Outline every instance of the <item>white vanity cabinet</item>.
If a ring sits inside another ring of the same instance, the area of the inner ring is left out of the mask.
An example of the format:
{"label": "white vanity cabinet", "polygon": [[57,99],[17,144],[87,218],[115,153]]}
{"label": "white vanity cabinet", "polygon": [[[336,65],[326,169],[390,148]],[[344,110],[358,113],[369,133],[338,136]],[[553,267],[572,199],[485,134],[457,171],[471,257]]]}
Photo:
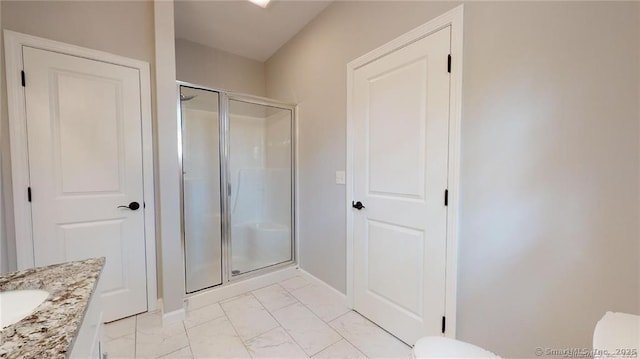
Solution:
{"label": "white vanity cabinet", "polygon": [[82,322],[72,347],[69,357],[74,359],[78,358],[104,359],[103,352],[103,334],[104,330],[103,317],[103,308],[100,299],[100,286],[99,282],[97,287],[94,291],[91,297]]}

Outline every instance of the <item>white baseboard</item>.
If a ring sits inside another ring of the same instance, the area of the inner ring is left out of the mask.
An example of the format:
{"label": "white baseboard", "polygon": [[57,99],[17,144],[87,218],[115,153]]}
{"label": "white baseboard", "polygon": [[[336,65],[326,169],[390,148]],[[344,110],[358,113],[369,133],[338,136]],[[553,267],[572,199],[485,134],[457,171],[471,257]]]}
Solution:
{"label": "white baseboard", "polygon": [[163,326],[170,324],[176,323],[186,319],[186,310],[183,308],[170,312],[162,314],[162,322]]}
{"label": "white baseboard", "polygon": [[252,278],[242,280],[218,287],[213,288],[201,293],[194,294],[186,298],[187,308],[198,308],[240,295],[250,291],[274,284],[281,281],[294,277],[298,274],[297,266],[293,265],[286,268]]}
{"label": "white baseboard", "polygon": [[160,311],[162,318],[162,322],[163,326],[166,325],[171,324],[182,321],[182,320],[186,319],[186,310],[183,308],[170,312],[165,313],[164,310],[163,302],[162,298],[157,300],[157,307],[155,310],[149,309],[148,312],[150,313],[156,311]]}
{"label": "white baseboard", "polygon": [[162,310],[163,308],[163,300],[162,298],[158,298],[154,301],[155,300],[148,301],[148,307],[147,311],[150,312],[154,312],[158,310]]}
{"label": "white baseboard", "polygon": [[314,276],[308,272],[302,269],[298,270],[299,275],[307,280],[312,283],[323,287],[327,289],[332,293],[338,298],[349,308],[347,301],[347,296],[330,285],[322,280]]}

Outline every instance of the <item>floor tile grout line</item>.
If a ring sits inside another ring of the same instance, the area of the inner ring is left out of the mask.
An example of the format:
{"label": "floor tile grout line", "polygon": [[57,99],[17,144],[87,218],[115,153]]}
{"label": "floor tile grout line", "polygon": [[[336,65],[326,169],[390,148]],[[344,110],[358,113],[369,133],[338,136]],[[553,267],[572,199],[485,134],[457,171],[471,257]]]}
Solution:
{"label": "floor tile grout line", "polygon": [[[340,316],[333,320],[334,321],[335,321],[344,316],[352,312],[361,317],[376,327],[383,330],[386,334],[390,336],[394,339],[398,341],[402,344],[409,347],[409,349],[413,349],[412,348],[408,346],[408,345],[386,331],[370,320],[354,310],[350,310],[350,312],[348,312]],[[367,358],[369,358],[369,356],[365,354],[363,350],[359,346],[352,342],[347,338],[343,336],[344,339],[361,353]],[[333,329],[337,331],[338,330],[329,324]]]}
{"label": "floor tile grout line", "polygon": [[[318,317],[321,320],[326,324],[333,330],[343,339],[357,350],[367,358],[369,358],[363,351],[361,348],[353,343],[334,328],[328,321],[324,321],[323,319]],[[331,322],[336,320],[352,312],[357,313],[355,314],[361,315],[350,308],[349,311],[340,315],[337,317],[331,320]],[[320,351],[313,355],[316,355],[325,350],[331,346],[339,342],[340,340],[324,348]],[[302,302],[299,302],[315,315],[318,316],[313,311]]]}
{"label": "floor tile grout line", "polygon": [[[118,322],[126,320],[131,319],[134,321],[134,329],[135,331],[135,326],[137,315],[138,314],[131,316],[112,321],[108,323],[103,323],[105,335],[106,335],[106,328],[111,325]],[[127,333],[113,337],[107,338],[105,338],[105,342],[114,340],[119,339],[131,334],[132,333]]]}
{"label": "floor tile grout line", "polygon": [[319,352],[315,354],[314,355],[314,356],[318,354],[332,346],[338,343],[343,340],[352,346],[360,353],[366,358],[368,359],[369,357],[363,353],[361,349],[340,334],[342,338],[342,339],[326,347]]}
{"label": "floor tile grout line", "polygon": [[[148,334],[151,335],[160,336],[163,342],[171,338],[175,338],[181,334],[178,334],[167,336],[164,335],[164,331],[165,326],[162,319],[162,313],[159,311],[155,311],[153,312],[148,312],[140,314],[136,317],[134,358],[138,358],[138,354],[137,350],[138,344],[138,322],[139,316],[152,315],[157,314],[159,317],[160,323],[159,321],[160,334],[150,333]],[[185,338],[187,339],[187,345],[181,347],[175,350],[165,353],[158,355],[157,354],[152,356],[154,358],[161,358],[176,352],[185,348],[188,346],[190,347],[190,343],[188,335],[185,327],[184,320],[181,320],[179,324],[181,324],[185,334]],[[177,322],[175,323],[171,323],[170,325],[178,324]]]}
{"label": "floor tile grout line", "polygon": [[[286,327],[271,313],[273,317],[279,325],[302,351],[309,356],[309,358],[323,350],[325,349],[323,349],[314,354],[309,354],[295,338],[294,338]],[[287,308],[297,303],[292,303],[292,304],[279,309],[278,310],[282,309]],[[314,317],[315,315],[314,313],[310,311]],[[336,332],[339,336],[340,334]],[[334,344],[333,342],[331,345]]]}
{"label": "floor tile grout line", "polygon": [[[279,283],[282,283],[280,282],[275,283],[280,287],[295,300],[295,302],[273,310],[266,309],[278,323],[280,327],[284,330],[305,354],[307,354],[310,358],[314,356],[342,340],[347,340],[343,336],[330,326],[312,310],[302,302],[283,286]],[[302,348],[302,345],[292,336],[290,331],[276,318],[274,312],[275,312],[292,306],[296,304],[300,304],[330,329],[334,332],[341,338],[336,341],[324,347],[320,350],[315,353],[310,354]],[[298,288],[298,290],[312,284],[307,281],[308,284]],[[264,303],[261,302],[259,298],[256,298],[264,307]]]}
{"label": "floor tile grout line", "polygon": [[[272,310],[274,311],[266,310],[273,316],[273,312],[289,307],[293,305],[298,304],[305,305],[296,299],[294,303],[291,303],[279,308]],[[275,320],[275,317],[274,318]]]}
{"label": "floor tile grout line", "polygon": [[[356,345],[343,335],[334,327],[330,324],[330,322],[327,322],[327,326],[328,325],[342,337],[345,341],[351,345],[362,354],[366,357],[364,358],[369,358],[360,347]],[[355,314],[361,315],[352,309],[349,310],[349,311],[339,316],[332,320],[330,321],[332,322],[337,320],[342,317],[352,312],[357,313]]]}
{"label": "floor tile grout line", "polygon": [[[314,284],[310,282],[305,278],[299,275],[297,275],[293,277],[276,283],[280,284],[287,292],[288,292],[293,295],[293,291],[303,288],[309,285],[310,285]],[[287,288],[281,284],[283,282],[297,277],[302,279],[308,284],[303,285],[303,286],[292,289],[291,290]]]}
{"label": "floor tile grout line", "polygon": [[[222,315],[209,319],[200,323],[198,323],[188,328],[187,328],[185,323],[185,331],[188,329],[192,329],[209,323],[217,319],[224,317],[226,317],[226,314],[219,303],[215,302],[217,303],[211,304],[212,305],[216,304],[221,308],[222,314]],[[183,320],[183,325],[186,320],[187,319]]]}
{"label": "floor tile grout line", "polygon": [[[294,299],[296,299],[297,302],[301,304],[315,315],[322,321],[328,324],[328,323],[321,318],[307,305],[297,297],[290,291],[283,287]],[[311,283],[307,281],[308,284],[302,287],[296,289],[296,290],[299,289],[303,288],[309,285],[311,285]],[[303,278],[305,281],[307,280]]]}
{"label": "floor tile grout line", "polygon": [[[203,325],[208,324],[213,321],[218,319],[225,318],[230,325],[234,332],[237,337],[243,345],[248,354],[251,356],[250,352],[249,351],[238,332],[233,323],[224,310],[220,304],[220,307],[223,313],[223,315],[210,320],[199,324],[189,328],[189,329],[193,330],[193,329]],[[189,336],[188,332],[185,325],[185,331],[187,332],[187,336],[189,343],[190,350],[193,357],[195,358],[195,355],[193,353],[191,346],[191,340]],[[215,304],[219,304],[218,302]]]}
{"label": "floor tile grout line", "polygon": [[189,341],[189,352],[191,356],[192,359],[195,359],[195,355],[193,353],[192,346],[191,348],[191,344]]}
{"label": "floor tile grout line", "polygon": [[[342,316],[347,314],[351,312],[355,310],[348,308],[347,306],[343,306],[347,309],[347,312],[340,314],[336,317],[332,319],[328,320],[326,320],[320,317],[313,309],[290,292],[293,297],[300,303],[303,305],[308,309],[322,321],[327,324],[328,324],[332,321],[337,319]],[[300,289],[304,287],[299,288]]]}
{"label": "floor tile grout line", "polygon": [[[282,291],[284,291],[286,295],[296,300],[297,302],[297,298],[290,292],[280,284],[282,282],[276,282],[268,287],[272,287],[275,286],[279,287]],[[255,296],[254,292],[267,288],[267,287],[264,287],[257,290],[250,291],[250,293],[254,295],[259,301],[260,299],[256,296]]]}
{"label": "floor tile grout line", "polygon": [[[297,276],[300,278],[304,280],[307,284],[305,284],[305,285],[292,290],[289,290],[285,287],[281,285],[283,288],[297,300],[310,310],[315,314],[324,322],[328,324],[330,322],[354,310],[350,308],[345,305],[344,306],[348,311],[344,313],[340,314],[334,318],[328,319],[326,320],[320,317],[305,303],[293,294],[293,292],[306,287],[316,285],[316,284],[309,281],[305,278],[301,276]],[[279,284],[283,282],[283,281],[279,282],[277,283]],[[323,288],[318,286],[318,288]]]}
{"label": "floor tile grout line", "polygon": [[328,322],[326,323],[330,325],[330,322],[332,322],[352,312],[354,312],[358,314],[359,314],[359,313],[352,309],[351,309],[347,312],[342,314]]}
{"label": "floor tile grout line", "polygon": [[[278,329],[282,329],[287,336],[294,342],[303,353],[309,357],[307,358],[311,358],[311,356],[307,354],[307,353],[300,345],[289,333],[285,328],[280,325],[279,326],[268,331],[253,338],[251,339],[254,339],[262,335],[269,333]],[[280,324],[279,321],[278,324]]]}
{"label": "floor tile grout line", "polygon": [[[282,287],[279,283],[281,282],[276,282],[265,286],[250,290],[246,293],[250,293],[253,294],[253,292],[257,291],[262,290],[269,287],[278,285],[278,286]],[[287,290],[284,288],[283,288],[283,289]],[[290,277],[289,279],[291,279]],[[287,278],[286,280],[288,280]]]}
{"label": "floor tile grout line", "polygon": [[254,357],[251,352],[251,351],[243,339],[240,335],[233,322],[229,316],[228,316],[226,311],[220,303],[220,306],[227,320],[230,324],[236,335],[251,358],[255,358]]}
{"label": "floor tile grout line", "polygon": [[[129,336],[133,336],[133,357],[135,357],[136,334],[136,319],[137,315],[136,315],[118,320],[132,319],[134,321],[133,332],[129,332],[123,335],[111,338],[104,338],[103,345],[103,352],[108,353],[109,348],[108,344],[118,340],[122,340]],[[118,321],[112,321],[112,322],[104,324],[105,328],[108,325]]]}
{"label": "floor tile grout line", "polygon": [[[162,355],[155,358],[161,359],[165,357],[178,352],[186,348],[189,348],[190,350],[190,345],[189,345],[182,347],[178,349]],[[191,350],[190,351],[191,353]],[[192,356],[193,358],[193,355]]]}
{"label": "floor tile grout line", "polygon": [[[250,296],[254,295],[252,294],[253,290],[250,290],[243,292],[240,294],[215,302],[221,305],[221,307],[223,303],[224,304],[240,299],[242,297]],[[258,288],[260,289],[264,288],[263,286],[262,288]]]}
{"label": "floor tile grout line", "polygon": [[[292,303],[291,303],[279,308],[271,310],[267,308],[263,302],[257,297],[254,294],[254,297],[258,300],[265,310],[267,310],[273,317],[273,312],[290,306],[294,304],[298,303],[302,304],[297,298],[291,295],[291,298],[296,302]],[[282,289],[286,291],[284,288]],[[287,292],[287,294],[291,294],[289,293]]]}
{"label": "floor tile grout line", "polygon": [[[191,355],[192,358],[194,358],[193,352],[191,348],[191,340],[185,324],[185,320],[182,320],[183,329],[184,329],[187,340],[188,345],[187,346]],[[179,349],[177,350],[182,350],[180,349]]]}
{"label": "floor tile grout line", "polygon": [[327,324],[351,312],[355,312],[354,310],[347,307],[344,308],[347,308],[347,311],[331,319],[328,319],[324,321],[327,323]]}
{"label": "floor tile grout line", "polygon": [[[281,327],[284,331],[297,346],[310,358],[344,339],[346,341],[348,340],[345,338],[320,317],[312,310],[302,302],[284,287],[280,283],[282,282],[278,282],[272,285],[277,285],[291,295],[295,302],[273,310],[273,311],[266,308],[260,299],[254,295],[253,291],[247,292],[250,295],[254,297],[263,308],[278,324],[278,327],[269,330],[263,333],[246,340],[249,341],[257,337],[268,333]],[[292,306],[296,304],[300,304],[310,312],[314,316],[340,337],[337,341],[331,343],[315,353],[311,354],[304,350],[300,344],[274,315],[275,312]],[[307,281],[307,284],[296,289],[300,289],[312,284]],[[353,345],[359,352],[363,352],[351,343],[349,344]],[[241,339],[246,348],[245,340],[241,338]],[[339,315],[336,319],[343,315]],[[230,319],[228,320],[232,323]]]}
{"label": "floor tile grout line", "polygon": [[406,346],[410,349],[414,348],[412,347],[414,346],[409,345],[381,326],[371,320],[357,311],[353,310],[354,313],[363,318],[374,326],[380,329],[390,336],[397,340],[398,341],[402,344]]}
{"label": "floor tile grout line", "polygon": [[[243,295],[254,297],[252,298],[257,301],[257,302],[267,313],[274,321],[279,324],[279,322],[277,322],[273,316],[262,304],[251,292],[247,292]],[[257,337],[270,331],[276,328],[272,328],[264,332],[254,336],[247,339],[246,340],[247,341],[251,340]],[[243,342],[246,341],[238,334],[240,333],[236,331],[240,338]],[[227,316],[229,320],[232,324],[233,325],[231,318]],[[221,304],[221,308],[222,308],[224,312],[224,309]],[[225,313],[226,315],[226,310]],[[235,330],[235,325],[234,328]]]}
{"label": "floor tile grout line", "polygon": [[363,355],[364,355],[365,358],[369,358],[362,350],[362,349],[357,346],[348,339],[347,338],[343,336],[343,339],[359,352]]}
{"label": "floor tile grout line", "polygon": [[[311,355],[310,356],[309,354],[310,358],[320,353],[330,347],[334,345],[343,340],[346,340],[346,338],[342,337],[342,335],[336,332],[340,337],[338,340],[322,348],[322,349]],[[334,329],[332,328],[331,328],[332,330]]]}
{"label": "floor tile grout line", "polygon": [[[289,292],[296,302],[281,308],[274,310],[274,312],[292,306],[297,303],[301,304],[305,308],[314,316],[318,319],[330,329],[338,335],[342,339],[346,339],[325,321],[321,318],[310,308],[301,301],[291,293]],[[308,354],[289,332],[275,316],[274,313],[265,308],[280,325],[291,337],[298,346],[310,357],[316,355],[324,350],[330,346],[335,344],[341,340],[337,341],[328,345],[319,351],[313,354]],[[298,289],[308,286],[307,285],[303,286]],[[312,284],[307,281],[308,285]],[[286,291],[286,288],[282,288]],[[305,281],[307,280],[303,278]],[[279,284],[280,282],[276,283]]]}

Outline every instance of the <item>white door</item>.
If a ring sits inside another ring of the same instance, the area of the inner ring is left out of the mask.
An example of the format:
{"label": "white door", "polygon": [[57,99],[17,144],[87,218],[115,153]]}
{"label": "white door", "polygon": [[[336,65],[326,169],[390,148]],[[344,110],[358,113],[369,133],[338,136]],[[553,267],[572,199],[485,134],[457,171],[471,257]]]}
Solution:
{"label": "white door", "polygon": [[[33,235],[35,266],[95,257],[106,256],[106,264],[101,277],[102,300],[106,322],[147,311],[145,242],[142,161],[140,73],[136,69],[23,46],[24,69],[26,76],[25,86]],[[137,202],[140,206],[136,211],[127,207],[132,202]]]}
{"label": "white door", "polygon": [[353,94],[354,142],[354,200],[362,202],[364,208],[354,210],[354,309],[407,343],[414,344],[417,339],[426,335],[440,335],[445,303],[445,254],[447,214],[443,196],[447,187],[449,104],[449,74],[447,68],[448,55],[450,51],[450,26],[355,70]]}

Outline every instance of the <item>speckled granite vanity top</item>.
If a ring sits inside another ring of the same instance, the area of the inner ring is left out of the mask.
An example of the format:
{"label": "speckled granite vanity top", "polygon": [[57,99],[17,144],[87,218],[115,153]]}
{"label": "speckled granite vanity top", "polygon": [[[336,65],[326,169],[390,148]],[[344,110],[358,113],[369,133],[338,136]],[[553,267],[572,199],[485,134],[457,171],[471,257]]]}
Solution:
{"label": "speckled granite vanity top", "polygon": [[105,262],[104,258],[97,258],[36,268],[0,275],[0,291],[5,291],[27,289],[40,289],[48,291],[50,295],[33,313],[20,321],[1,330],[0,335],[0,358],[64,358],[68,356],[81,325],[86,310]]}

